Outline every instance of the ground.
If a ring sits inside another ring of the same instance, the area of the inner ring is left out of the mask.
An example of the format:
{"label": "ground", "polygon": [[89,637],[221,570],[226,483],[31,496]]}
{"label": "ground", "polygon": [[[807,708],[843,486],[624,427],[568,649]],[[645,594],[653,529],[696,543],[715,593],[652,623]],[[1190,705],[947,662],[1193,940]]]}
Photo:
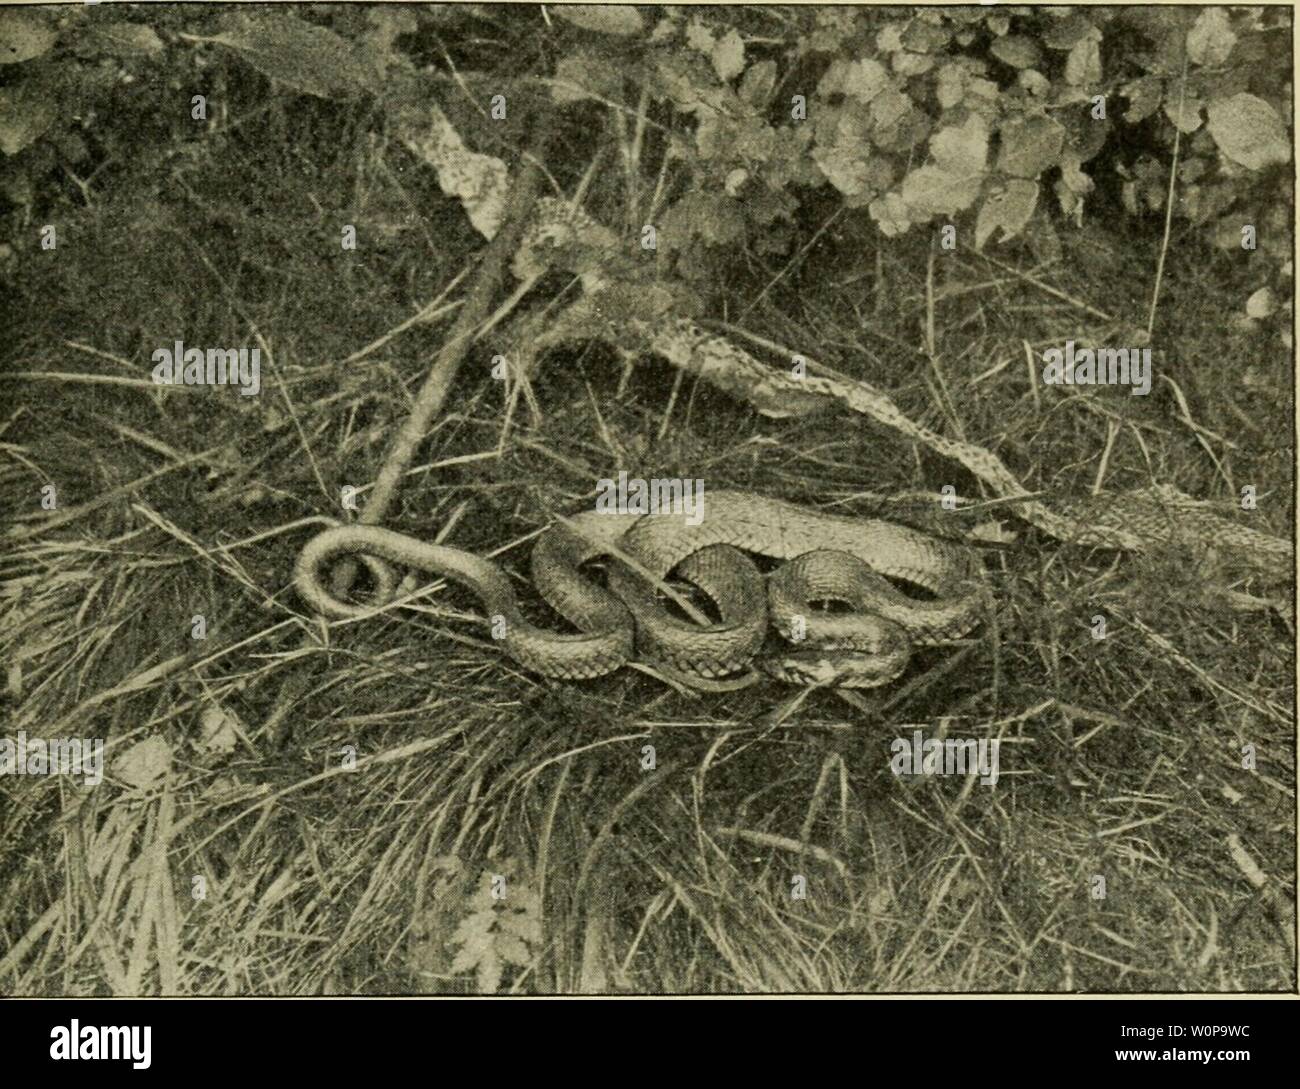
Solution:
{"label": "ground", "polygon": [[[0,624],[10,734],[107,738],[111,773],[95,791],[55,777],[0,782],[0,990],[23,995],[638,991],[665,992],[1294,991],[1294,635],[1282,587],[1234,569],[1232,559],[1169,549],[1136,556],[1069,546],[1004,515],[986,557],[997,613],[962,645],[924,652],[900,684],[853,698],[766,683],[726,696],[686,694],[634,669],[588,683],[546,680],[521,671],[491,645],[472,596],[449,588],[384,617],[325,628],[295,600],[289,577],[314,515],[338,516],[340,488],[371,483],[449,320],[416,325],[355,362],[343,363],[439,294],[481,245],[459,211],[407,160],[402,181],[375,182],[377,160],[256,140],[232,144],[224,176],[177,168],[160,187],[144,166],[69,215],[62,249],[30,258],[10,300],[4,362],[4,492],[14,525]],[[761,300],[722,284],[715,312],[887,389],[914,420],[995,450],[1028,486],[1054,498],[1166,482],[1277,535],[1293,535],[1293,372],[1278,327],[1232,322],[1253,286],[1241,262],[1188,230],[1171,237],[1153,333],[1158,379],[1152,391],[1042,388],[1030,359],[1069,339],[1106,343],[1145,323],[1162,242],[1160,218],[1061,228],[1059,252],[1043,257],[1024,245],[933,255],[916,235],[886,244],[849,212],[795,263],[764,257],[778,285]],[[540,415],[521,405],[509,417],[487,360],[470,356],[386,524],[500,559],[526,588],[528,540],[557,513],[581,508],[603,476],[691,477],[847,512],[908,514],[887,500],[909,492],[980,494],[960,468],[844,412],[773,421],[719,392],[646,358],[628,374],[609,347],[593,343],[551,353],[534,379]],[[149,353],[179,336],[194,344],[264,343],[263,392],[157,390]],[[1003,741],[999,783],[892,774],[889,744],[914,728]],[[350,200],[363,182],[394,208],[391,238],[341,254],[321,200]],[[57,511],[40,509],[41,485],[57,485]],[[1238,510],[1243,485],[1260,496],[1253,513]]]}

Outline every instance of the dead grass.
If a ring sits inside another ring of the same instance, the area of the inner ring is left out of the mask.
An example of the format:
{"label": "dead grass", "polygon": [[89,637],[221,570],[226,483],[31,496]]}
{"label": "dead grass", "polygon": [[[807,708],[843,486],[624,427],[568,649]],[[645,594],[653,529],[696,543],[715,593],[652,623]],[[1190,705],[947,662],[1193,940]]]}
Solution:
{"label": "dead grass", "polygon": [[[8,540],[0,642],[8,672],[6,735],[104,737],[115,765],[94,791],[57,777],[0,779],[0,989],[9,994],[284,994],[509,991],[1294,991],[1294,632],[1270,610],[1227,611],[1222,590],[1263,597],[1278,593],[1206,556],[1123,556],[1066,547],[1007,519],[1016,539],[989,556],[999,613],[967,646],[921,655],[906,683],[856,698],[763,685],[728,696],[685,696],[634,670],[580,685],[530,677],[494,651],[470,598],[448,588],[366,622],[324,626],[302,612],[287,583],[310,516],[336,513],[339,487],[370,482],[446,324],[419,324],[347,368],[334,364],[401,323],[459,272],[470,241],[449,212],[440,242],[412,260],[416,219],[398,217],[393,250],[322,265],[309,200],[253,170],[249,190],[178,188],[145,216],[112,202],[80,213],[58,263],[33,261],[14,307],[0,481],[19,535]],[[1116,334],[1060,294],[1140,322],[1158,246],[1100,232],[1067,236],[1065,261],[1037,269],[1025,252],[998,257],[1060,293],[970,256],[947,256],[927,289],[926,254],[907,244],[861,259],[856,239],[830,230],[799,269],[751,267],[754,284],[778,283],[744,323],[888,388],[915,420],[996,449],[1029,485],[1054,495],[1167,481],[1196,496],[1232,499],[1244,482],[1259,487],[1259,523],[1292,534],[1292,378],[1277,334],[1232,332],[1223,317],[1245,299],[1241,270],[1185,240],[1171,249],[1156,339],[1158,372],[1176,380],[1213,459],[1161,381],[1151,395],[1030,389],[1025,349]],[[644,361],[623,385],[607,350],[595,345],[550,359],[537,384],[541,414],[505,413],[487,367],[468,364],[388,524],[430,540],[455,519],[446,543],[500,557],[525,582],[527,540],[553,513],[581,506],[604,475],[685,476],[870,514],[891,494],[977,487],[958,470],[854,417],[765,421],[715,390],[684,383],[662,361]],[[149,352],[161,342],[246,343],[256,329],[272,351],[261,397],[160,391],[147,384]],[[942,778],[900,781],[888,770],[891,739],[945,722],[954,735],[1002,738],[1002,777],[995,789]],[[36,370],[130,380],[112,383],[11,376]],[[383,191],[400,206],[436,206],[429,192]],[[36,506],[45,482],[58,486],[57,513]],[[734,286],[725,301],[735,315],[754,297]],[[1242,745],[1255,746],[1257,770],[1241,770]],[[1108,638],[1092,638],[1093,616],[1107,617]],[[206,617],[208,638],[192,639],[193,616]],[[243,210],[276,196],[255,224]]]}

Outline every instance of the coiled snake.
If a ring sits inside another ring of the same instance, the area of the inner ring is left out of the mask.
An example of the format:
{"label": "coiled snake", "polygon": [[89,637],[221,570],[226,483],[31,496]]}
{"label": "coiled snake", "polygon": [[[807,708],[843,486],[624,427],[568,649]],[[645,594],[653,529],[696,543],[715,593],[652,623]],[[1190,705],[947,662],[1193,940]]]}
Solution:
{"label": "coiled snake", "polygon": [[[790,682],[873,688],[890,682],[905,670],[911,645],[960,637],[977,625],[982,607],[982,569],[973,551],[891,522],[833,515],[742,491],[718,491],[702,496],[702,518],[692,526],[682,514],[624,515],[588,511],[554,523],[539,539],[532,554],[533,582],[545,600],[579,631],[566,635],[542,629],[525,620],[508,577],[496,564],[462,550],[428,543],[376,526],[342,526],[325,530],[309,541],[298,557],[294,580],[300,597],[317,612],[336,619],[363,615],[391,597],[393,581],[384,561],[449,577],[477,593],[505,652],[523,667],[546,676],[573,679],[598,677],[624,666],[636,653],[684,674],[713,679],[742,670],[755,660],[769,674]],[[332,561],[349,553],[365,560],[377,583],[376,602],[365,606],[342,601],[328,590],[321,576]],[[703,627],[679,619],[659,600],[655,589],[672,572],[703,590],[715,603],[721,620]],[[786,653],[760,656],[769,618],[794,647]],[[599,556],[608,559],[609,588],[592,581],[578,568]],[[787,562],[766,580],[743,550]],[[882,576],[907,582],[932,594],[928,600],[903,594]],[[813,608],[816,602],[844,602],[855,612],[826,612]]]}

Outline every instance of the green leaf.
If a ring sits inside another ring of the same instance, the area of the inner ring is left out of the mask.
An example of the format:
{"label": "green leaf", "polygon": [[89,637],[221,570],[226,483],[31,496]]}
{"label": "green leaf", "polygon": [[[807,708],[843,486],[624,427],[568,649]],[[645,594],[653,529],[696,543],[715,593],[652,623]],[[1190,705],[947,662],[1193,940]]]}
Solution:
{"label": "green leaf", "polygon": [[1189,95],[1183,95],[1181,103],[1176,95],[1170,95],[1163,104],[1163,111],[1170,121],[1185,135],[1195,132],[1202,124],[1200,113],[1204,105],[1200,100]]}
{"label": "green leaf", "polygon": [[858,196],[869,189],[869,174],[865,148],[855,148],[844,145],[819,145],[811,153],[818,167],[835,188],[846,196]]}
{"label": "green leaf", "polygon": [[1017,69],[1036,68],[1042,56],[1037,45],[1032,39],[1022,35],[1010,35],[994,41],[989,50],[994,57]]}
{"label": "green leaf", "polygon": [[892,53],[903,49],[902,29],[898,23],[887,23],[878,33],[876,39],[877,51],[884,53]]}
{"label": "green leaf", "polygon": [[738,91],[739,97],[753,107],[761,109],[766,106],[776,85],[778,71],[776,63],[771,60],[765,60],[750,66],[745,73]]}
{"label": "green leaf", "polygon": [[889,193],[871,202],[868,209],[870,216],[877,224],[882,233],[887,237],[897,237],[906,232],[911,224],[907,207],[902,198],[896,193]]}
{"label": "green leaf", "polygon": [[985,120],[980,115],[971,115],[962,126],[950,126],[935,133],[930,139],[930,151],[939,166],[952,173],[980,173],[984,171],[988,153],[989,133]]}
{"label": "green leaf", "polygon": [[733,28],[716,42],[711,52],[711,59],[717,75],[724,83],[728,83],[739,75],[744,69],[744,43],[738,32]]}
{"label": "green leaf", "polygon": [[970,207],[978,196],[983,180],[979,175],[954,174],[934,165],[925,165],[911,172],[904,178],[901,189],[901,196],[909,211],[915,213],[921,213],[923,218],[929,218],[934,215],[951,215]]}
{"label": "green leaf", "polygon": [[1257,97],[1245,92],[1208,104],[1208,130],[1222,153],[1229,159],[1253,171],[1275,163],[1289,162],[1291,151],[1286,129],[1276,109]]}
{"label": "green leaf", "polygon": [[409,10],[387,6],[377,6],[368,9],[366,13],[369,28],[365,34],[364,39],[372,50],[386,57],[392,57],[396,51],[394,47],[396,39],[402,35],[416,33],[419,28],[419,22]]}
{"label": "green leaf", "polygon": [[105,53],[122,58],[133,56],[153,56],[163,51],[164,45],[152,28],[144,24],[122,21],[98,25],[93,25],[90,29],[91,36],[99,41]]}
{"label": "green leaf", "polygon": [[1089,86],[1099,83],[1102,78],[1102,71],[1099,46],[1100,32],[1095,32],[1080,41],[1071,49],[1067,59],[1065,74],[1067,83],[1078,86]]}
{"label": "green leaf", "polygon": [[1051,90],[1051,84],[1047,77],[1035,69],[1026,69],[1019,72],[1016,83],[1030,94],[1038,98],[1045,98]]}
{"label": "green leaf", "polygon": [[114,776],[136,789],[146,789],[166,774],[171,767],[173,752],[168,742],[160,734],[153,734],[119,753],[113,764]]}
{"label": "green leaf", "polygon": [[550,13],[584,29],[619,36],[626,36],[640,33],[645,26],[638,9],[629,6],[593,5],[548,6]]}
{"label": "green leaf", "polygon": [[1098,154],[1104,146],[1112,123],[1107,119],[1092,118],[1090,110],[1070,110],[1061,112],[1057,115],[1066,131],[1065,148],[1062,155],[1062,160],[1071,155],[1081,161],[1088,161]]}
{"label": "green leaf", "polygon": [[1064,126],[1042,114],[1010,119],[1001,129],[1001,148],[998,165],[1002,173],[1025,178],[1035,178],[1058,163],[1065,134]]}
{"label": "green leaf", "polygon": [[[1050,49],[1061,51],[1070,51],[1081,41],[1093,35],[1095,31],[1093,24],[1085,17],[1075,12],[1057,20],[1043,33],[1043,42]],[[1050,8],[1046,14],[1051,14]]]}
{"label": "green leaf", "polygon": [[933,127],[925,113],[919,109],[909,105],[907,111],[896,121],[886,126],[879,126],[872,130],[871,142],[881,150],[912,159],[920,157],[913,154],[912,149],[924,143],[928,138]]}
{"label": "green leaf", "polygon": [[951,35],[950,28],[925,22],[918,18],[913,18],[901,35],[901,45],[913,53],[932,54],[940,52],[947,43]]}
{"label": "green leaf", "polygon": [[898,174],[892,157],[876,155],[867,162],[867,180],[869,190],[874,193],[879,193],[884,191],[892,185]]}
{"label": "green leaf", "polygon": [[694,18],[687,24],[685,35],[688,47],[706,56],[710,56],[716,42],[716,37],[710,28],[698,18]]}
{"label": "green leaf", "polygon": [[512,935],[524,943],[530,945],[542,945],[543,937],[539,909],[531,908],[525,911],[515,911],[504,913],[498,921],[499,928],[502,933]]}
{"label": "green leaf", "polygon": [[1255,319],[1263,319],[1272,315],[1276,309],[1276,301],[1270,288],[1266,286],[1254,292],[1247,300],[1245,309],[1248,317]]}
{"label": "green leaf", "polygon": [[501,932],[497,937],[493,947],[504,963],[516,965],[522,967],[526,966],[532,961],[532,956],[526,944],[516,936]]}
{"label": "green leaf", "polygon": [[10,9],[0,11],[0,65],[4,65],[23,62],[43,55],[50,50],[57,38],[57,33],[46,24],[45,20],[31,13]]}
{"label": "green leaf", "polygon": [[907,95],[891,87],[883,93],[876,95],[871,103],[870,112],[873,120],[878,128],[883,128],[897,122],[907,114],[911,106],[911,102]]}
{"label": "green leaf", "polygon": [[867,58],[849,64],[843,76],[842,90],[845,95],[865,104],[871,102],[891,83],[888,74],[882,65],[873,59]]}
{"label": "green leaf", "polygon": [[1191,62],[1200,65],[1218,66],[1226,62],[1237,40],[1231,28],[1228,14],[1223,8],[1212,7],[1202,10],[1187,36],[1187,51]]}
{"label": "green leaf", "polygon": [[1012,178],[1003,185],[989,192],[978,213],[975,231],[975,243],[977,251],[981,249],[997,229],[1002,232],[998,242],[1004,242],[1020,233],[1028,223],[1037,205],[1039,190],[1038,182]]}
{"label": "green leaf", "polygon": [[659,96],[669,98],[678,109],[688,113],[698,110],[706,91],[714,82],[703,59],[680,49],[669,53],[662,53],[655,57],[654,79]]}
{"label": "green leaf", "polygon": [[232,22],[231,29],[210,40],[234,50],[248,63],[265,75],[298,91],[326,99],[345,98],[375,87],[378,74],[347,41],[329,29],[308,23],[287,12],[260,10],[254,13],[239,13]]}
{"label": "green leaf", "polygon": [[990,80],[967,75],[965,86],[965,93],[962,105],[967,109],[980,114],[991,120],[999,118],[1003,112],[1000,103],[1001,92],[996,83]]}
{"label": "green leaf", "polygon": [[552,99],[558,104],[563,105],[591,98],[609,100],[616,98],[621,81],[618,73],[611,64],[599,57],[585,52],[577,52],[564,57],[557,63],[555,76],[551,84]]}
{"label": "green leaf", "polygon": [[907,79],[923,74],[931,69],[935,65],[935,60],[932,56],[925,54],[906,52],[895,53],[892,59],[892,67],[897,74]]}
{"label": "green leaf", "polygon": [[477,985],[479,993],[487,995],[495,994],[500,986],[503,970],[503,965],[494,948],[489,948],[478,963],[476,973]]}
{"label": "green leaf", "polygon": [[1121,89],[1121,93],[1130,100],[1130,106],[1123,116],[1126,122],[1135,123],[1145,119],[1159,108],[1163,93],[1163,81],[1157,76],[1146,76],[1124,85]]}
{"label": "green leaf", "polygon": [[965,96],[965,73],[962,67],[953,63],[948,63],[939,70],[936,86],[936,97],[942,109],[950,109],[959,104]]}
{"label": "green leaf", "polygon": [[462,917],[449,942],[462,947],[453,963],[452,972],[466,971],[474,967],[487,948],[491,945],[495,914],[489,906]]}
{"label": "green leaf", "polygon": [[1061,163],[1061,175],[1054,188],[1063,213],[1068,216],[1080,214],[1083,204],[1083,198],[1095,188],[1094,183],[1091,177],[1081,169],[1081,161],[1073,156],[1065,155]]}
{"label": "green leaf", "polygon": [[60,95],[61,83],[53,66],[41,62],[24,73],[25,78],[0,90],[0,152],[9,156],[15,155],[32,144],[50,127],[60,114]]}

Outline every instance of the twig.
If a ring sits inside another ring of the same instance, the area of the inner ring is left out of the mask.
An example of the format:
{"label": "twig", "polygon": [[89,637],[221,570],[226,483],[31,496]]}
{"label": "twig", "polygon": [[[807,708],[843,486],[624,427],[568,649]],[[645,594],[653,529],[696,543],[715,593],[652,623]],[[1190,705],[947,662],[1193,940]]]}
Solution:
{"label": "twig", "polygon": [[[401,481],[435,418],[440,414],[459,369],[479,327],[488,317],[493,299],[499,287],[507,261],[514,255],[539,194],[542,159],[549,134],[545,119],[539,120],[531,154],[524,155],[512,189],[505,222],[486,248],[472,284],[449,335],[438,354],[415,401],[413,409],[395,437],[374,484],[374,490],[359,519],[361,525],[377,525],[386,518]],[[347,558],[338,565],[333,582],[334,593],[341,595],[349,589],[357,571],[356,561]]]}
{"label": "twig", "polygon": [[[505,223],[487,247],[471,288],[448,338],[442,347],[416,400],[414,408],[395,438],[376,481],[373,496],[360,517],[361,524],[375,525],[383,520],[392,504],[400,480],[412,461],[417,447],[427,433],[431,423],[440,413],[477,328],[488,316],[492,300],[499,286],[506,263],[515,251],[538,196],[540,173],[533,157],[526,157],[513,187]],[[540,160],[548,134],[544,120],[535,139],[534,156]]]}
{"label": "twig", "polygon": [[1036,278],[1000,262],[984,253],[978,253],[981,259],[1037,288],[1042,291],[1108,323],[1117,321],[1113,316]]}
{"label": "twig", "polygon": [[[1177,165],[1179,157],[1181,134],[1180,124],[1175,124],[1175,135],[1166,201],[1166,212],[1164,230],[1150,305],[1146,331],[1149,339],[1153,329],[1165,262],[1170,238]],[[1188,57],[1184,49],[1183,69],[1180,84],[1179,107],[1179,121],[1183,121]]]}
{"label": "twig", "polygon": [[25,541],[33,539],[54,529],[78,520],[93,511],[124,496],[132,494],[141,488],[166,475],[204,460],[221,451],[220,446],[210,448],[179,461],[148,473],[80,505],[43,518],[35,524],[12,529],[7,536],[11,541]]}
{"label": "twig", "polygon": [[799,264],[821,237],[840,216],[844,209],[841,205],[827,218],[810,239],[767,284],[736,319],[736,324],[742,323],[773,287],[795,267]]}

